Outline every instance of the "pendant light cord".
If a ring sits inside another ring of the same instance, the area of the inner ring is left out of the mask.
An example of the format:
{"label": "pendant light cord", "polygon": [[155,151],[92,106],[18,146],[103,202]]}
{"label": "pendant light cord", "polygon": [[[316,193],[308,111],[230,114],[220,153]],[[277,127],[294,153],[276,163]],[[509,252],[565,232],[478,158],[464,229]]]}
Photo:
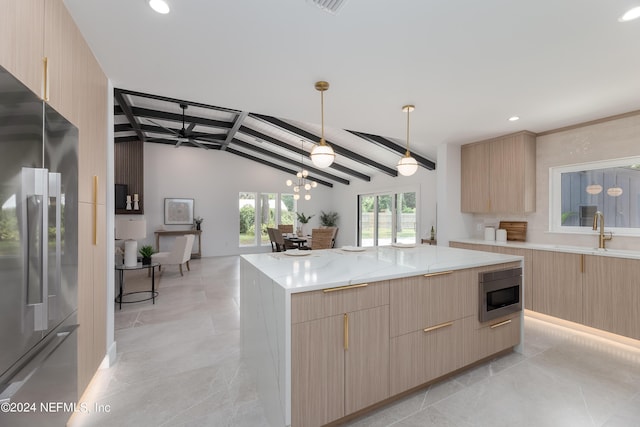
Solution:
{"label": "pendant light cord", "polygon": [[321,91],[321,138],[320,142],[322,146],[325,142],[324,137],[324,91]]}
{"label": "pendant light cord", "polygon": [[406,155],[408,155],[410,154],[409,147],[409,138],[410,120],[410,109],[407,109],[407,148]]}

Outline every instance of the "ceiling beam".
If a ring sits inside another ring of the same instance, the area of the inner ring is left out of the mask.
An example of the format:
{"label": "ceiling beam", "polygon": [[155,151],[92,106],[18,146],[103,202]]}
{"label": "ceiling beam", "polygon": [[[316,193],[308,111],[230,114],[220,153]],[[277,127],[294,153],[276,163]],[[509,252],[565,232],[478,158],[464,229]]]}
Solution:
{"label": "ceiling beam", "polygon": [[[401,146],[390,140],[381,136],[350,130],[346,131],[380,147],[386,148],[403,156],[406,151],[406,147]],[[436,166],[436,163],[412,151],[411,152],[412,157],[418,162],[418,164],[430,170],[435,170]]]}
{"label": "ceiling beam", "polygon": [[244,111],[237,115],[234,123],[232,128],[230,129],[224,142],[221,149],[224,151],[231,141],[233,141],[235,135],[238,131],[249,113]]}
{"label": "ceiling beam", "polygon": [[[255,130],[241,125],[239,132],[255,137],[290,151],[294,152],[299,155],[304,155],[308,156],[308,153],[302,149],[291,145]],[[369,176],[341,165],[334,163],[330,167],[335,170],[355,177],[368,182],[372,179]]]}
{"label": "ceiling beam", "polygon": [[114,96],[124,114],[136,133],[141,142],[146,142],[146,137],[140,128],[140,124],[139,124],[128,103],[124,95],[118,89],[114,89]]}
{"label": "ceiling beam", "polygon": [[[175,139],[153,138],[147,138],[147,142],[151,143],[155,143],[171,145],[175,146],[177,141]],[[210,149],[220,149],[220,143],[207,143],[207,141],[197,141],[200,143]],[[181,143],[180,147],[185,146],[200,148],[189,141],[186,141]]]}
{"label": "ceiling beam", "polygon": [[[325,140],[333,149],[335,153],[362,164],[364,164],[379,170],[390,176],[396,177],[398,174],[397,170],[384,165],[352,151],[342,147],[328,140]],[[302,137],[310,141],[319,141],[320,137],[298,127],[277,118],[269,116],[257,114],[251,114],[251,117],[270,123],[297,136]]]}
{"label": "ceiling beam", "polygon": [[[272,163],[268,161],[228,147],[226,151],[239,156],[268,166],[285,172],[291,174],[295,175],[298,171],[293,170],[277,164]],[[307,177],[317,182],[318,184],[327,186],[332,188],[334,184],[312,177]]]}
{"label": "ceiling beam", "polygon": [[[132,107],[131,110],[134,116],[172,121],[182,123],[183,118],[182,114],[166,112],[157,110],[137,107]],[[229,129],[233,126],[231,122],[228,122],[212,119],[186,115],[184,117],[185,122],[192,123],[217,128]]]}
{"label": "ceiling beam", "polygon": [[232,109],[205,104],[173,98],[139,92],[125,89],[115,89],[124,94],[167,102],[179,104],[183,104],[196,107],[218,111],[224,112],[235,113],[239,113],[240,111]]}
{"label": "ceiling beam", "polygon": [[[263,155],[268,156],[286,163],[292,164],[297,167],[301,167],[299,163],[285,156],[275,153],[263,148],[235,139],[232,141],[238,146],[254,151]],[[349,185],[350,181],[340,177],[331,174],[325,171],[312,167],[306,166],[305,164],[304,169],[326,178],[334,181],[339,182],[345,185]],[[298,172],[296,171],[294,174]]]}
{"label": "ceiling beam", "polygon": [[116,137],[114,139],[114,143],[130,142],[135,141],[139,141],[139,139],[137,136],[131,135],[130,136]]}
{"label": "ceiling beam", "polygon": [[[140,127],[144,132],[156,133],[157,134],[171,135],[175,136],[181,129],[165,128],[157,126],[145,124],[141,124]],[[225,134],[215,134],[204,132],[191,132],[189,136],[196,139],[211,140],[222,140],[226,138]],[[119,132],[134,131],[130,124],[126,123],[114,125],[114,132]],[[175,133],[171,133],[172,130]]]}

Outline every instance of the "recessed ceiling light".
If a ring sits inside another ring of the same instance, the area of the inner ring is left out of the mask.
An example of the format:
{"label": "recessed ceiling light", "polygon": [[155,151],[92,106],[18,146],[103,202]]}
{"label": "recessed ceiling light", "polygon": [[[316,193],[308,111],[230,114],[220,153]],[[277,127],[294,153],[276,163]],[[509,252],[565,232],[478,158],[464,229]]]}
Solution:
{"label": "recessed ceiling light", "polygon": [[520,119],[520,117],[518,116],[513,116],[508,119],[508,120],[514,122],[512,121],[516,121]]}
{"label": "recessed ceiling light", "polygon": [[635,7],[627,11],[623,16],[618,19],[619,22],[625,22],[633,20],[640,18],[640,5],[639,7]]}
{"label": "recessed ceiling light", "polygon": [[162,0],[149,0],[148,2],[150,7],[156,12],[161,14],[165,14],[169,13],[170,9],[169,6],[166,1]]}

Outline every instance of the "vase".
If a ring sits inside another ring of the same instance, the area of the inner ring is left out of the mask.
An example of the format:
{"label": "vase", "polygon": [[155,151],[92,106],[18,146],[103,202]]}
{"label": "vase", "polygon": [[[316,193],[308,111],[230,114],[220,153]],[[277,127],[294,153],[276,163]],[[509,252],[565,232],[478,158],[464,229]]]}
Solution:
{"label": "vase", "polygon": [[152,261],[152,258],[150,257],[143,257],[142,260],[142,264],[145,265],[150,265]]}
{"label": "vase", "polygon": [[196,230],[201,230],[201,224],[196,224]]}

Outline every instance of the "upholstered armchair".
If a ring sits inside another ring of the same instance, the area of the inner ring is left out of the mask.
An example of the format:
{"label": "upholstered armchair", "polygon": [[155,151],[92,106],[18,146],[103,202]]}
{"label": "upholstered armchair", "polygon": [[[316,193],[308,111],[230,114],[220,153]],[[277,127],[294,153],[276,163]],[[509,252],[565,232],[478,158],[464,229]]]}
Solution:
{"label": "upholstered armchair", "polygon": [[189,272],[190,270],[189,261],[191,257],[193,242],[196,235],[191,234],[178,237],[177,236],[170,252],[159,252],[152,255],[152,262],[156,262],[160,264],[159,268],[160,272],[165,265],[178,265],[182,277],[184,275],[182,265],[185,264]]}

